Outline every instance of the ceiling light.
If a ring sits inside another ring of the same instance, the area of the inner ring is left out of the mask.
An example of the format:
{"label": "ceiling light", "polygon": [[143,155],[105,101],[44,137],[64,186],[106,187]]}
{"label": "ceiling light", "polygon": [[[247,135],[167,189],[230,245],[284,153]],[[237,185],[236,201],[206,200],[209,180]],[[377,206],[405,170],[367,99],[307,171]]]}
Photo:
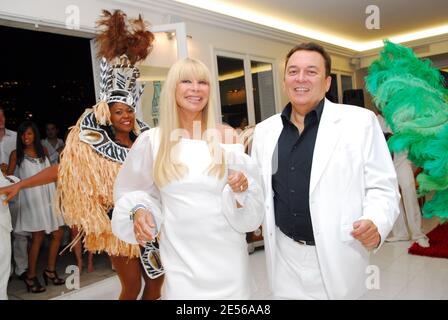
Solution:
{"label": "ceiling light", "polygon": [[[366,42],[356,42],[333,35],[322,32],[296,24],[288,23],[269,15],[265,15],[234,4],[223,3],[217,0],[174,0],[177,2],[207,10],[222,14],[269,27],[329,43],[357,51],[364,51],[376,48],[382,47],[383,43],[382,39]],[[441,26],[401,35],[388,37],[389,40],[395,43],[401,43],[443,34],[448,33],[448,23]]]}

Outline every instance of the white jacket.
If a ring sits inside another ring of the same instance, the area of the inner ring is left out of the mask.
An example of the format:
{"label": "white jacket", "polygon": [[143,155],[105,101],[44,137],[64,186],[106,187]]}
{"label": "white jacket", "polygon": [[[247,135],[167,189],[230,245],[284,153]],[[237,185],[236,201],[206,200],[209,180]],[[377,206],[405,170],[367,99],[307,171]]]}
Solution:
{"label": "white jacket", "polygon": [[[368,274],[366,269],[369,263],[369,253],[361,244],[350,235],[355,221],[362,219],[371,219],[378,228],[383,243],[390,231],[399,213],[399,196],[394,166],[382,132],[374,114],[366,109],[354,106],[335,104],[326,100],[316,139],[311,173],[309,202],[316,247],[324,283],[330,299],[355,299],[365,293]],[[252,154],[260,167],[263,175],[263,186],[266,197],[265,201],[266,217],[263,228],[269,281],[272,287],[272,275],[275,270],[275,226],[272,184],[272,156],[283,127],[280,113],[267,119],[256,126],[253,143]]]}

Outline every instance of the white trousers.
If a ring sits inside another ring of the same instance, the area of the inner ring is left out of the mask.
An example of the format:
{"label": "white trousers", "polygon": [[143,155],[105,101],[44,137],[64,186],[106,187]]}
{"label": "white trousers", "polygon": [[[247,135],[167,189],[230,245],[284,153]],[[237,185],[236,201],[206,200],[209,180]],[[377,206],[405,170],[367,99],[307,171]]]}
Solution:
{"label": "white trousers", "polygon": [[419,204],[417,198],[415,182],[414,176],[411,164],[407,157],[407,153],[399,153],[394,155],[394,164],[397,175],[397,178],[401,193],[400,208],[400,214],[396,221],[392,230],[393,237],[399,240],[411,239],[415,240],[426,237],[421,228],[422,218]]}
{"label": "white trousers", "polygon": [[28,269],[28,233],[19,233],[13,232],[13,255],[15,266],[14,270],[16,275],[20,275]]}
{"label": "white trousers", "polygon": [[293,299],[298,300],[325,299],[329,299],[328,295],[325,288],[318,261],[316,247],[299,244],[284,234],[277,227],[276,234],[276,248],[275,267],[273,281],[273,299]]}
{"label": "white trousers", "polygon": [[[28,237],[31,236],[31,233],[25,232],[20,232],[18,233],[13,231],[12,236],[12,245],[14,264],[15,265],[14,270],[16,275],[20,275],[25,272],[28,268]],[[17,219],[18,211],[18,199],[19,195],[12,201],[10,201],[9,206],[11,217],[13,229],[15,229]]]}
{"label": "white trousers", "polygon": [[0,300],[8,300],[7,291],[8,282],[11,268],[11,233],[7,229],[0,226]]}

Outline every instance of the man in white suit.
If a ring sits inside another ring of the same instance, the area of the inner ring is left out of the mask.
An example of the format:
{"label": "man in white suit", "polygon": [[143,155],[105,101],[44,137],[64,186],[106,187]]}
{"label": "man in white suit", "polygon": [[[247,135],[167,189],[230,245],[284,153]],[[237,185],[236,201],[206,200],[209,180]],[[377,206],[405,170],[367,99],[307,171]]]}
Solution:
{"label": "man in white suit", "polygon": [[286,56],[284,86],[290,101],[282,113],[273,116],[257,125],[254,135],[252,153],[262,170],[265,195],[266,218],[263,227],[269,280],[274,297],[290,299],[356,299],[366,292],[370,277],[375,276],[369,273],[369,251],[378,249],[389,233],[399,212],[398,206],[399,196],[395,172],[385,140],[374,114],[363,108],[332,103],[324,98],[330,87],[331,59],[322,47],[313,43],[297,45]]}
{"label": "man in white suit", "polygon": [[[10,274],[11,266],[11,234],[12,228],[11,217],[9,209],[8,204],[3,203],[5,196],[1,196],[0,199],[0,300],[7,300],[7,287]],[[0,187],[3,187],[19,181],[16,177],[11,176],[7,178],[0,172]]]}

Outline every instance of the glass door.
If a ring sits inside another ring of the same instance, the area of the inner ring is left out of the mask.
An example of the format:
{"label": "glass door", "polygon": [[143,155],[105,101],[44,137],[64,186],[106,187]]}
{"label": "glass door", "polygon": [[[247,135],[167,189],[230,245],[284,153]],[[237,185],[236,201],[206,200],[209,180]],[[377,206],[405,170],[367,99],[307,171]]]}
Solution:
{"label": "glass door", "polygon": [[272,63],[259,61],[251,60],[251,68],[253,92],[254,105],[255,119],[255,123],[258,123],[276,113],[275,93],[274,88],[273,66]]}
{"label": "glass door", "polygon": [[221,109],[221,121],[235,128],[239,128],[243,129],[248,123],[247,100],[245,78],[244,60],[236,58],[221,56],[217,56],[218,72],[219,94]]}
{"label": "glass door", "polygon": [[218,81],[221,121],[233,127],[238,130],[243,130],[246,126],[258,123],[276,113],[278,100],[276,96],[274,72],[275,65],[272,60],[221,51],[216,51],[216,73],[218,76]]}

